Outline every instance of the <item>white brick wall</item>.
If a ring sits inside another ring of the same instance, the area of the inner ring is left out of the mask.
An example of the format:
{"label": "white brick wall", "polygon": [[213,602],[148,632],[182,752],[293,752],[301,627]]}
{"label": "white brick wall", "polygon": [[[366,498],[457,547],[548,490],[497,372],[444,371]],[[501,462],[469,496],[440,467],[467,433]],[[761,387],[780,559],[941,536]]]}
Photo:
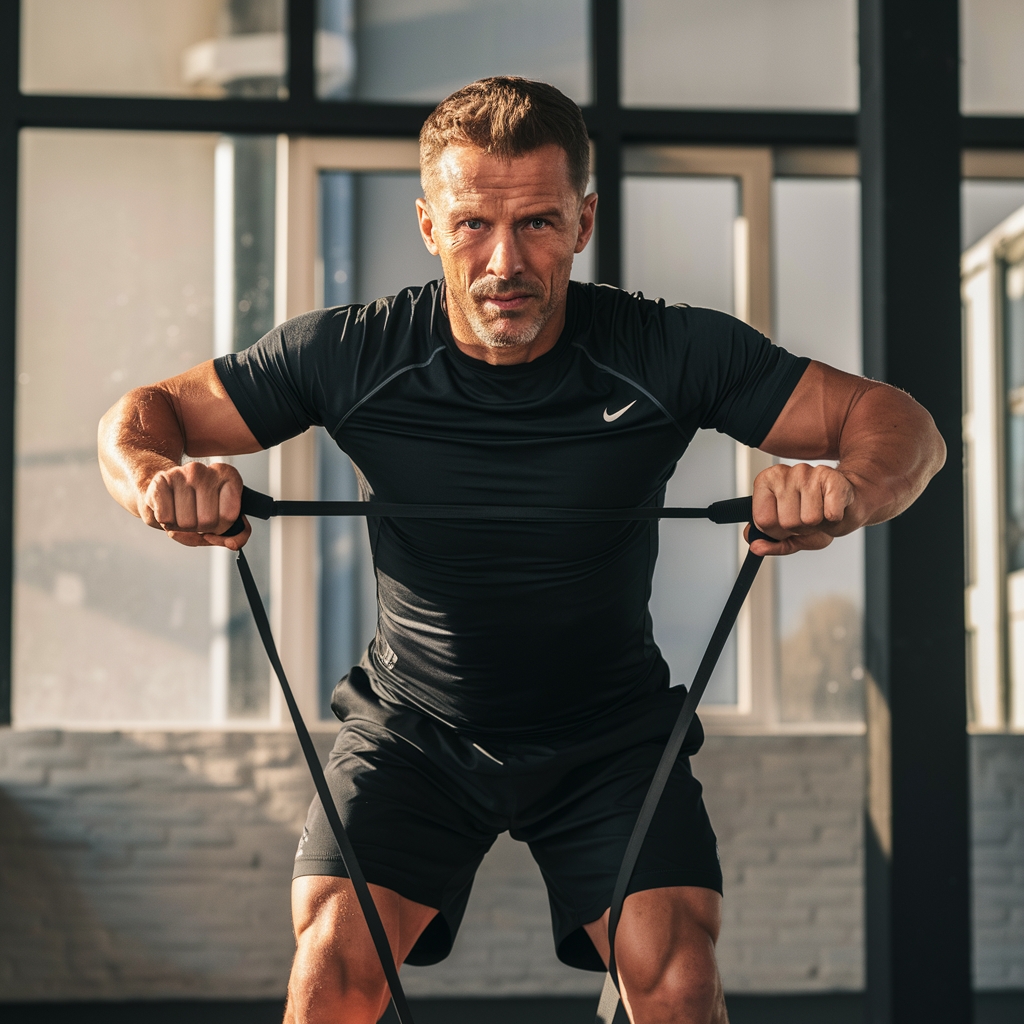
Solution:
{"label": "white brick wall", "polygon": [[[312,791],[292,737],[275,733],[81,733],[0,731],[0,999],[280,996],[293,949],[288,916],[288,882],[295,842]],[[733,992],[856,989],[862,986],[862,842],[863,741],[852,737],[711,738],[695,761],[721,842],[726,885],[725,922],[719,950],[727,987]],[[456,949],[442,966],[405,971],[411,995],[583,994],[596,991],[601,978],[563,967],[553,955],[545,894],[526,848],[503,837],[483,865]],[[977,978],[983,988],[1021,986],[1024,943],[1024,736],[975,738]]]}
{"label": "white brick wall", "polygon": [[738,992],[806,991],[856,989],[863,987],[862,807],[864,787],[863,740],[858,737],[710,737],[693,764],[696,776],[704,781],[707,803],[719,840],[725,880],[724,918],[718,956],[727,990]]}
{"label": "white brick wall", "polygon": [[1024,736],[992,736],[972,737],[972,777],[975,982],[979,989],[1024,989]]}
{"label": "white brick wall", "polygon": [[0,738],[0,994],[6,999],[198,996],[275,996],[281,993],[292,951],[287,880],[309,788],[293,739],[285,734],[4,732]]}

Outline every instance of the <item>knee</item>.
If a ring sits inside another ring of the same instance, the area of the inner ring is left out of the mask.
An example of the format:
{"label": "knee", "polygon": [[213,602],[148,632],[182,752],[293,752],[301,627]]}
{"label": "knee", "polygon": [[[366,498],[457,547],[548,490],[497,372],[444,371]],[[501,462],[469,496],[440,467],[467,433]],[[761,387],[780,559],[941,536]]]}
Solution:
{"label": "knee", "polygon": [[714,1024],[721,1020],[722,991],[712,942],[686,943],[674,950],[667,958],[645,959],[642,964],[623,964],[621,973],[623,986],[630,1007],[633,1024]]}
{"label": "knee", "polygon": [[317,1024],[344,1020],[353,1024],[376,1024],[387,997],[387,986],[379,965],[369,964],[340,952],[329,944],[318,942],[313,938],[301,938],[298,944],[288,987],[288,1003],[297,1024]]}
{"label": "knee", "polygon": [[713,967],[709,970],[696,970],[692,968],[687,970],[668,969],[652,984],[638,990],[627,990],[634,1024],[710,1024],[718,1020],[718,1007],[722,997],[717,972]]}
{"label": "knee", "polygon": [[343,929],[329,912],[321,914],[297,935],[296,952],[288,985],[288,1004],[296,1024],[334,1024],[339,1020],[359,1024],[376,1024],[385,1006],[388,991],[384,975],[372,947],[368,951],[363,943],[346,942]]}

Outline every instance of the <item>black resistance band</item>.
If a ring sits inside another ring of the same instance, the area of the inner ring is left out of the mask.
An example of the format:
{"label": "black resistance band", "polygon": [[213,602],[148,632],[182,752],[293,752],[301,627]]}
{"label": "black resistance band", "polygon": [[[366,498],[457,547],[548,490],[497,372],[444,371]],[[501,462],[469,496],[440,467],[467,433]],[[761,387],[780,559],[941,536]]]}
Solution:
{"label": "black resistance band", "polygon": [[[626,521],[660,519],[706,519],[716,523],[750,523],[749,540],[771,539],[753,526],[751,497],[728,499],[700,508],[577,509],[504,506],[425,505],[339,501],[279,501],[245,487],[242,498],[242,514],[265,520],[275,516],[360,516],[441,519],[579,521]],[[672,729],[628,843],[613,891],[609,917],[609,967],[597,1014],[597,1024],[613,1024],[620,1000],[615,955],[615,938],[627,889],[646,835],[699,703],[764,557],[748,552]],[[238,552],[238,568],[260,637],[278,679],[322,806],[332,829],[380,960],[400,1024],[414,1024],[386,933],[327,782],[317,754],[285,674],[270,627],[268,616],[243,550]],[[241,516],[223,536],[237,535],[245,526]]]}

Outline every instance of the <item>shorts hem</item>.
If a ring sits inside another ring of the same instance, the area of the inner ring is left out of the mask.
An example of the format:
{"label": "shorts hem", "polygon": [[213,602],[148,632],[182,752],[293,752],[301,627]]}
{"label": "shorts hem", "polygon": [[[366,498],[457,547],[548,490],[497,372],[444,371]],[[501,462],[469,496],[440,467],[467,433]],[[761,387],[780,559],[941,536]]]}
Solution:
{"label": "shorts hem", "polygon": [[[389,889],[402,897],[440,912],[443,904],[442,894],[428,891],[406,877],[393,872],[386,868],[381,868],[360,857],[359,862],[367,882]],[[336,859],[327,858],[303,857],[295,861],[292,874],[292,879],[305,876],[323,876],[348,878],[349,874],[343,862]]]}

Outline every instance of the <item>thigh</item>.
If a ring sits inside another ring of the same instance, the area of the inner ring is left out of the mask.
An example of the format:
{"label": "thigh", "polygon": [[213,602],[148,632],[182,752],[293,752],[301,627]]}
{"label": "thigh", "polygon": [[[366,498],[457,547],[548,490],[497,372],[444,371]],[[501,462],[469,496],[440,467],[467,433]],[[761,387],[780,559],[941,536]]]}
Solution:
{"label": "thigh", "polygon": [[[714,948],[721,925],[721,894],[710,889],[684,886],[643,890],[627,896],[614,943],[621,997],[631,1020],[712,1021],[725,1024],[727,1017]],[[608,963],[608,911],[600,919],[587,925],[586,931],[604,961]]]}
{"label": "thigh", "polygon": [[[610,906],[612,892],[627,844],[664,745],[659,742],[649,740],[572,770],[551,789],[560,795],[524,833],[548,886],[558,957],[573,966],[601,970],[602,962],[583,927],[599,919]],[[704,805],[700,783],[692,776],[687,758],[681,758],[675,765],[635,867],[627,894],[674,887],[697,888],[721,892],[722,882],[716,838]]]}
{"label": "thigh", "polygon": [[[293,924],[297,943],[317,946],[325,957],[336,958],[374,972],[380,964],[363,914],[350,879],[333,876],[304,875],[293,879],[291,896]],[[369,888],[387,935],[395,962],[401,964],[437,913],[436,909],[408,899],[389,889],[370,883]]]}
{"label": "thigh", "polygon": [[[345,722],[325,768],[325,775],[367,881],[413,904],[442,912],[409,962],[430,963],[445,958],[454,940],[477,866],[494,839],[496,830],[460,787],[449,768],[400,738],[361,722]],[[313,799],[295,858],[293,878],[322,877],[346,878],[348,873],[318,796]]]}
{"label": "thigh", "polygon": [[[616,956],[621,970],[626,970],[633,964],[661,968],[682,950],[696,946],[712,950],[720,932],[722,913],[722,895],[714,890],[700,887],[679,886],[644,890],[630,894],[624,902],[622,914],[616,933]],[[585,930],[606,965],[609,952],[607,929],[609,914],[607,909],[600,918],[585,925]]]}

